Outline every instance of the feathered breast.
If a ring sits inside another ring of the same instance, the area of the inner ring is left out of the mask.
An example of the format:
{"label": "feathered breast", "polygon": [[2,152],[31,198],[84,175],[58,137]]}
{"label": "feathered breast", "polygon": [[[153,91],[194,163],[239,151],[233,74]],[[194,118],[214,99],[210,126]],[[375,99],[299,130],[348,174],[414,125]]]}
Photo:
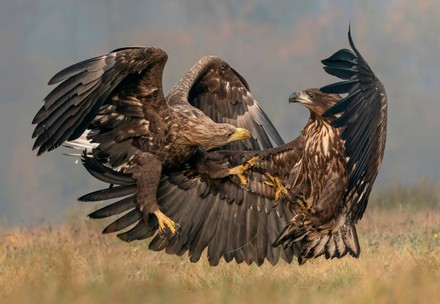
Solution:
{"label": "feathered breast", "polygon": [[313,196],[312,200],[316,201],[322,192],[325,184],[328,179],[336,175],[339,175],[345,178],[346,173],[346,163],[344,142],[341,138],[341,130],[331,126],[329,121],[320,119],[309,121],[301,135],[304,139],[305,147],[302,169],[302,175],[312,186],[311,192],[308,196]]}

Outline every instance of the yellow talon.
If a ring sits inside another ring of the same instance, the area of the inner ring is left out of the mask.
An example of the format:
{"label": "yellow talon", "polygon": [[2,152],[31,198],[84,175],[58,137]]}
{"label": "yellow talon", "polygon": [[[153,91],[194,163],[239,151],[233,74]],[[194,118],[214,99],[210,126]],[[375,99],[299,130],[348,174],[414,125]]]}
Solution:
{"label": "yellow talon", "polygon": [[173,236],[176,232],[176,223],[158,209],[157,210],[153,212],[156,216],[158,220],[159,227],[159,231],[161,234],[165,234],[165,230],[167,227],[172,234]]}
{"label": "yellow talon", "polygon": [[246,187],[248,186],[248,182],[247,178],[244,174],[245,172],[251,168],[258,162],[260,158],[257,156],[255,156],[245,162],[245,164],[229,169],[229,175],[234,175],[238,176],[242,185],[242,186]]}
{"label": "yellow talon", "polygon": [[255,156],[253,157],[247,161],[245,162],[245,166],[247,166],[246,169],[247,167],[246,171],[247,170],[251,167],[255,165],[260,159],[260,157],[259,156]]}
{"label": "yellow talon", "polygon": [[245,175],[241,174],[237,174],[237,175],[239,178],[242,185],[242,186],[247,187],[248,187],[248,181]]}
{"label": "yellow talon", "polygon": [[298,196],[292,197],[288,190],[283,186],[279,178],[274,176],[267,172],[266,171],[265,175],[269,180],[270,181],[265,181],[264,184],[271,187],[275,189],[274,201],[277,202],[283,197],[281,196],[285,196],[290,202],[295,203],[301,208],[303,212],[315,214],[315,210],[308,207],[307,201],[304,195],[302,193]]}
{"label": "yellow talon", "polygon": [[249,186],[248,185],[248,181],[245,175],[244,176],[245,169],[244,171],[243,166],[238,166],[229,170],[229,175],[236,175],[240,180],[241,185],[245,187]]}
{"label": "yellow talon", "polygon": [[265,175],[271,181],[265,181],[264,184],[271,187],[275,188],[275,194],[274,198],[275,202],[278,202],[280,200],[282,195],[289,196],[288,190],[283,186],[279,179],[279,178],[272,176],[270,173],[266,172]]}

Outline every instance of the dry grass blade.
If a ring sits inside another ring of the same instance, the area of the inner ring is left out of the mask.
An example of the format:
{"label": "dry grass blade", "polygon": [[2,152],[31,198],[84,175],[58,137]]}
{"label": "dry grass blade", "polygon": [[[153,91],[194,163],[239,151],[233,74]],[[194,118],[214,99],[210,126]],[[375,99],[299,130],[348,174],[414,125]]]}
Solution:
{"label": "dry grass blade", "polygon": [[[388,208],[376,207],[381,204],[374,198],[358,228],[362,248],[361,259],[346,258],[328,261],[321,258],[307,262],[304,266],[281,264],[274,267],[266,263],[261,267],[220,263],[219,267],[209,267],[206,258],[196,264],[189,263],[187,258],[152,252],[147,249],[148,242],[124,243],[111,236],[103,236],[99,234],[103,222],[95,223],[82,217],[58,227],[42,226],[31,229],[21,228],[3,229],[0,234],[0,296],[2,303],[171,303],[205,303],[209,302],[232,303],[290,303],[300,301],[304,303],[412,303],[432,302],[438,295],[438,283],[440,279],[440,208],[438,203],[439,195],[428,197],[429,202],[418,207],[406,204],[412,197]],[[402,199],[400,191],[394,198]],[[389,200],[393,194],[383,197]]]}

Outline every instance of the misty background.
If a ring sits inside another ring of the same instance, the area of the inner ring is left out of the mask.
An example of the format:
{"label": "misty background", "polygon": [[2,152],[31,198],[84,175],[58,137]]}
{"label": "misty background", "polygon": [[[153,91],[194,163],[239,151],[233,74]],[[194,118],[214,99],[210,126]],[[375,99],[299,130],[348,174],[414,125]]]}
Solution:
{"label": "misty background", "polygon": [[56,224],[70,215],[73,209],[82,207],[76,198],[101,186],[73,159],[62,156],[63,149],[58,149],[37,158],[35,151],[30,151],[33,145],[31,120],[52,88],[47,85],[48,80],[61,69],[76,62],[105,53],[123,46],[147,45],[163,48],[169,56],[164,75],[165,94],[199,58],[205,55],[217,55],[224,59],[249,82],[253,94],[287,142],[297,136],[308,118],[308,112],[301,106],[288,104],[287,99],[291,92],[309,87],[319,87],[337,80],[323,72],[320,61],[341,48],[348,47],[347,32],[350,20],[355,43],[387,90],[389,105],[388,135],[384,161],[375,189],[426,182],[439,185],[440,180],[439,141],[440,124],[438,116],[440,112],[438,97],[440,77],[439,61],[440,47],[440,1],[389,0],[365,1],[336,0],[332,1],[251,0],[177,0],[161,1],[83,0],[69,1],[47,0],[0,0],[0,216],[2,225],[36,224],[44,220]]}

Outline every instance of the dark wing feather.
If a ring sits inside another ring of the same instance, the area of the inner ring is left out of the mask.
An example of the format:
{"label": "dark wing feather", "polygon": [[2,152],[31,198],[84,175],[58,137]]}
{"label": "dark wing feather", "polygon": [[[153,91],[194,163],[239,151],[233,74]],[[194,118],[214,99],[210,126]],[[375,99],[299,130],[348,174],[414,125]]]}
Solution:
{"label": "dark wing feather", "polygon": [[[164,250],[168,253],[181,255],[187,252],[191,261],[195,262],[199,260],[203,252],[207,249],[208,259],[211,265],[217,265],[222,257],[228,262],[235,259],[239,263],[244,262],[262,264],[265,259],[275,265],[280,257],[290,263],[293,258],[294,249],[273,248],[271,244],[293,214],[286,208],[272,208],[273,189],[261,185],[261,176],[251,177],[251,186],[259,195],[245,191],[232,181],[224,180],[213,180],[206,177],[197,175],[189,177],[184,169],[174,172],[164,172],[158,190],[157,199],[161,210],[181,226],[179,235],[165,240],[156,234],[149,246],[154,250]],[[249,129],[252,133],[255,139],[246,145],[228,146],[229,149],[268,148],[272,147],[272,143],[279,144],[283,143],[275,128],[250,94],[246,81],[223,61],[215,57],[205,57],[194,66],[184,79],[176,85],[167,97],[167,101],[170,106],[184,105],[188,101],[217,122],[225,122]],[[128,210],[126,215],[112,223],[105,231],[116,231],[123,227],[129,227],[137,217],[129,200],[136,190],[127,187],[130,182],[122,174],[103,165],[96,159],[84,155],[84,165],[91,174],[102,181],[117,185],[112,188],[102,190],[83,196],[82,199],[93,199],[120,198],[121,192],[128,196],[127,201],[122,200],[100,209],[89,215],[94,218],[114,215]],[[146,238],[154,235],[157,230],[157,222],[140,220],[135,226],[117,236],[127,241]]]}
{"label": "dark wing feather", "polygon": [[[287,208],[271,208],[266,212],[256,210],[258,204],[257,200],[268,200],[267,204],[274,204],[271,200],[264,197],[272,197],[273,193],[260,194],[266,191],[273,191],[267,187],[263,187],[255,172],[251,177],[251,185],[256,193],[243,191],[242,198],[229,202],[222,193],[236,193],[238,186],[231,182],[206,180],[200,176],[189,177],[185,170],[165,173],[158,187],[158,201],[161,210],[181,226],[179,235],[166,240],[156,234],[150,243],[149,248],[156,251],[164,250],[168,253],[181,255],[187,252],[191,262],[197,262],[203,253],[207,249],[208,260],[211,265],[217,265],[222,257],[228,262],[234,260],[238,263],[245,262],[249,264],[254,263],[260,265],[266,260],[272,264],[276,264],[280,258],[290,263],[293,258],[294,248],[275,248],[271,245],[292,216],[292,212]],[[83,165],[96,177],[116,185],[112,187],[82,197],[94,199],[122,198],[122,200],[104,207],[89,215],[94,218],[107,217],[122,213],[127,212],[108,226],[104,232],[112,232],[127,228],[136,223],[132,228],[118,235],[123,241],[130,241],[144,239],[153,236],[157,230],[157,221],[144,221],[138,217],[132,197],[137,189],[117,184],[127,182],[120,177],[123,174],[105,166],[90,156],[84,155]],[[215,188],[215,181],[218,187],[224,187],[220,190]],[[206,183],[212,183],[209,187]],[[264,206],[266,202],[259,204]]]}
{"label": "dark wing feather", "polygon": [[[174,252],[187,252],[192,262],[197,262],[206,248],[208,260],[211,265],[217,265],[222,257],[228,262],[234,260],[238,263],[245,261],[249,264],[254,263],[261,265],[266,258],[271,264],[276,264],[280,256],[287,261],[291,260],[293,256],[293,249],[275,248],[270,246],[280,232],[281,227],[276,224],[280,221],[286,223],[292,215],[288,209],[279,215],[275,212],[266,213],[255,210],[252,206],[252,202],[259,197],[255,193],[245,192],[242,202],[235,201],[229,204],[218,195],[210,194],[203,198],[200,196],[203,186],[203,182],[196,178],[197,186],[181,195],[176,196],[177,200],[158,200],[162,210],[177,222],[181,223],[181,230],[180,235],[164,242],[157,234],[149,246],[151,250],[163,250],[172,247]],[[172,190],[180,192],[179,187],[169,182],[169,179],[164,179],[159,188],[159,192]],[[227,183],[224,187],[237,187]],[[175,204],[179,204],[180,208],[173,208]],[[182,208],[186,210],[182,212]]]}
{"label": "dark wing feather", "polygon": [[345,80],[322,88],[322,91],[330,93],[348,93],[343,99],[324,113],[324,117],[334,117],[333,126],[345,128],[341,137],[346,140],[346,154],[349,158],[347,166],[349,179],[348,186],[345,195],[345,203],[351,206],[351,219],[353,223],[360,219],[367,205],[369,196],[383,158],[386,136],[387,114],[387,99],[385,90],[383,85],[373,72],[354,44],[349,30],[348,36],[352,51],[345,49],[340,50],[330,57],[322,61],[325,66],[324,69],[329,73]]}
{"label": "dark wing feather", "polygon": [[135,208],[136,206],[134,199],[134,195],[133,195],[126,197],[116,202],[102,208],[90,214],[89,213],[89,217],[94,219],[101,218],[105,218],[111,216],[120,214],[128,210]]}
{"label": "dark wing feather", "polygon": [[254,149],[261,149],[270,148],[274,145],[281,145],[284,143],[274,126],[252,95],[245,79],[225,62],[219,58],[212,56],[202,58],[195,66],[203,65],[204,69],[200,67],[198,69],[203,71],[194,81],[191,86],[187,97],[190,104],[198,108],[217,123],[228,123],[238,127],[244,128],[249,130],[253,136],[252,139],[241,142],[236,142],[228,145],[227,149],[235,150]]}
{"label": "dark wing feather", "polygon": [[110,233],[122,230],[138,222],[143,219],[141,211],[137,209],[133,209],[122,216],[106,227],[103,231],[104,235],[106,233]]}
{"label": "dark wing feather", "polygon": [[[37,125],[32,137],[36,139],[33,149],[39,148],[38,155],[56,148],[67,140],[77,139],[86,129],[94,129],[99,133],[115,127],[131,118],[143,118],[142,105],[146,102],[156,103],[157,107],[165,107],[162,89],[162,73],[167,57],[166,53],[160,49],[150,47],[140,48],[127,48],[119,50],[75,64],[59,72],[50,80],[49,84],[61,83],[45,98],[43,106],[35,116],[32,123]],[[133,102],[133,97],[143,96],[137,102]],[[152,96],[147,96],[150,91]]]}

